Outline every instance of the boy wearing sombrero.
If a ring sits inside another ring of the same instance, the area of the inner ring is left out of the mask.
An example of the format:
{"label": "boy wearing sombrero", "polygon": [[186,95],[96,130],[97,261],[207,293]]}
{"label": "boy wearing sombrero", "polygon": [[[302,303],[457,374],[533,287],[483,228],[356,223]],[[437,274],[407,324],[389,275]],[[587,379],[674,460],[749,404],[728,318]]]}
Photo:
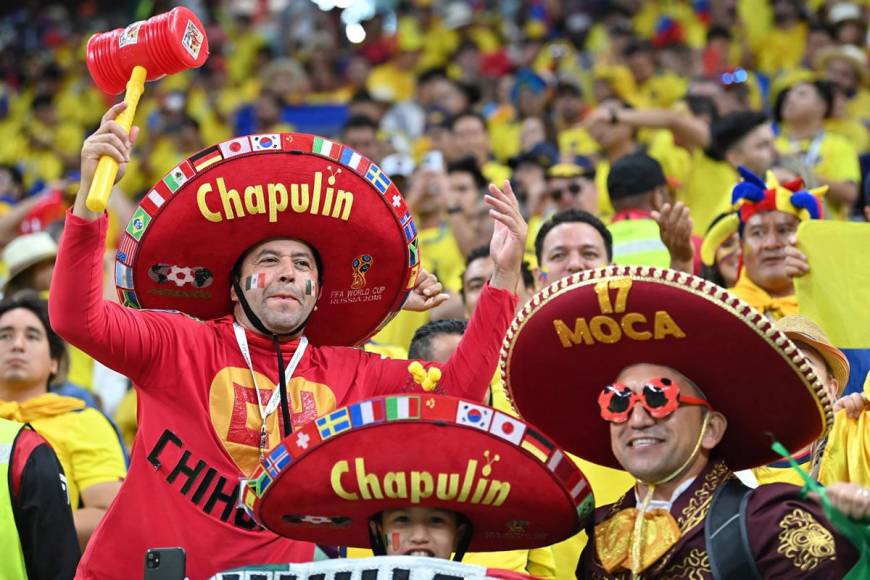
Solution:
{"label": "boy wearing sombrero", "polygon": [[[834,346],[821,328],[809,318],[801,315],[790,315],[776,321],[775,326],[791,340],[804,356],[806,363],[810,365],[834,403],[833,409],[835,413],[843,406],[838,400],[849,381],[850,366],[845,354]],[[845,447],[844,441],[831,440],[830,435],[814,442],[806,448],[795,452],[795,460],[808,472],[825,484],[834,483],[837,479],[821,479],[820,468],[823,454],[828,448],[839,454],[839,447]],[[799,473],[792,469],[788,461],[780,460],[770,465],[754,468],[753,473],[760,484],[778,482],[804,485]],[[836,414],[831,433],[836,429],[837,422],[845,419],[836,419]]]}
{"label": "boy wearing sombrero", "polygon": [[422,392],[422,387],[481,400],[496,366],[498,347],[513,313],[526,228],[513,195],[493,188],[487,197],[496,226],[491,249],[497,267],[456,355],[444,365],[426,364],[424,372],[410,375],[407,361],[393,361],[343,346],[363,343],[403,305],[428,308],[442,300],[439,283],[421,272],[416,228],[399,191],[379,167],[350,148],[317,136],[293,134],[264,134],[239,137],[209,148],[183,161],[145,195],[120,241],[115,268],[119,297],[125,308],[102,300],[100,265],[107,218],[89,211],[84,202],[99,156],[107,155],[124,164],[137,134],[127,135],[113,119],[124,109],[121,103],[108,111],[99,130],[86,140],[82,153],[82,182],[61,243],[51,297],[52,320],[60,334],[102,362],[130,377],[138,387],[140,424],[128,478],[111,511],[90,542],[78,573],[82,578],[125,578],[140,565],[146,547],[171,545],[186,548],[189,576],[201,578],[243,561],[303,561],[312,559],[313,545],[282,539],[262,529],[235,506],[240,478],[251,474],[268,449],[321,414],[365,397],[394,392]]}
{"label": "boy wearing sombrero", "polygon": [[857,560],[854,548],[830,526],[819,505],[801,498],[798,487],[777,483],[750,490],[737,481],[733,471],[770,463],[777,455],[770,449],[771,435],[792,452],[803,448],[827,432],[832,421],[830,396],[798,349],[767,318],[712,283],[679,272],[644,267],[614,267],[572,275],[540,293],[517,317],[503,347],[502,369],[514,403],[525,418],[543,426],[567,450],[587,460],[628,470],[638,483],[616,503],[599,508],[587,531],[595,541],[586,546],[578,568],[578,578],[674,578],[691,572],[693,578],[841,578]]}
{"label": "boy wearing sombrero", "polygon": [[372,549],[376,555],[399,555],[462,559],[466,550],[479,551],[528,549],[552,544],[578,531],[584,518],[592,513],[594,502],[588,482],[573,462],[544,435],[520,419],[471,401],[434,395],[382,397],[364,401],[323,416],[283,441],[267,455],[262,467],[245,486],[243,501],[265,527],[278,534],[301,540]]}

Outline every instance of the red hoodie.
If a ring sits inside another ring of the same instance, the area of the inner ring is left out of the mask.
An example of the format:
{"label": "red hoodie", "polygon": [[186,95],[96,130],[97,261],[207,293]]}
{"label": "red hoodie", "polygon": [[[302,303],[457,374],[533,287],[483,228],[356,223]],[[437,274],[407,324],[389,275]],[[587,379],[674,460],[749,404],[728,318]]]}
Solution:
{"label": "red hoodie", "polygon": [[[240,478],[252,472],[258,461],[260,418],[251,375],[234,337],[232,316],[202,322],[180,313],[129,309],[102,299],[104,246],[107,218],[90,222],[69,214],[59,250],[49,300],[52,325],[61,336],[105,365],[129,377],[137,386],[139,428],[128,477],[89,543],[77,573],[77,579],[142,578],[145,551],[152,547],[183,547],[187,554],[187,575],[193,580],[208,577],[220,571],[249,564],[310,561],[314,545],[283,538],[261,528],[235,506]],[[356,400],[397,392],[422,392],[407,371],[408,362],[391,360],[350,347],[308,347],[287,387],[294,427]],[[482,401],[496,367],[500,346],[516,306],[516,295],[487,286],[460,346],[446,364],[436,392]],[[267,401],[277,379],[277,362],[271,339],[247,331],[257,383]],[[281,440],[278,411],[268,418],[269,448]],[[290,360],[299,341],[282,344],[285,360]]]}

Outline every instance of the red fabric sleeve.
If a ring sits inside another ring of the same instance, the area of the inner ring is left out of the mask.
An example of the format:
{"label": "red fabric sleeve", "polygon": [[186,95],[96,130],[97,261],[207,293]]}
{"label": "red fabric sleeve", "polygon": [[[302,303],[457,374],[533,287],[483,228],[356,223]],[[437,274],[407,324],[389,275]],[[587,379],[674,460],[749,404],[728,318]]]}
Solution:
{"label": "red fabric sleeve", "polygon": [[[449,395],[483,402],[495,372],[503,339],[515,312],[518,299],[516,295],[504,290],[493,288],[487,283],[482,292],[477,306],[465,333],[456,350],[447,362],[442,364],[421,361],[427,369],[433,366],[442,368],[442,376],[434,393]],[[409,361],[384,359],[374,355],[369,355],[369,363],[363,378],[359,399],[392,393],[414,391],[423,392],[420,386],[414,382],[408,371]]]}
{"label": "red fabric sleeve", "polygon": [[20,488],[23,472],[33,450],[40,445],[47,444],[44,438],[34,431],[28,428],[22,428],[15,441],[11,467],[11,495],[14,502],[17,498]]}
{"label": "red fabric sleeve", "polygon": [[59,335],[103,364],[141,384],[141,379],[152,366],[161,364],[162,352],[177,343],[179,334],[186,325],[199,323],[182,315],[151,311],[137,311],[103,299],[103,258],[108,221],[106,215],[94,221],[85,220],[68,212],[63,235],[60,242],[49,295],[49,310],[52,326]]}

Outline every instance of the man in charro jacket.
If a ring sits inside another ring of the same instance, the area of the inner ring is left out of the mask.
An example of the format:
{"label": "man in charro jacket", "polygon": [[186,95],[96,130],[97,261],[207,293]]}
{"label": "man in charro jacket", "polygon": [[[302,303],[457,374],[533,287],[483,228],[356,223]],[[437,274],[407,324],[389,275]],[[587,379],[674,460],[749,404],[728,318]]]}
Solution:
{"label": "man in charro jacket", "polygon": [[587,529],[590,538],[577,567],[577,578],[729,578],[842,578],[857,561],[856,549],[834,529],[818,503],[802,498],[798,486],[776,483],[752,490],[740,484],[733,472],[768,463],[778,456],[771,448],[771,435],[792,452],[801,449],[831,428],[832,416],[829,395],[799,350],[761,314],[709,282],[675,271],[629,266],[577,273],[542,291],[519,314],[508,335],[501,359],[510,395],[525,419],[540,426],[560,445],[584,459],[630,472],[637,484],[614,504],[599,507]]}

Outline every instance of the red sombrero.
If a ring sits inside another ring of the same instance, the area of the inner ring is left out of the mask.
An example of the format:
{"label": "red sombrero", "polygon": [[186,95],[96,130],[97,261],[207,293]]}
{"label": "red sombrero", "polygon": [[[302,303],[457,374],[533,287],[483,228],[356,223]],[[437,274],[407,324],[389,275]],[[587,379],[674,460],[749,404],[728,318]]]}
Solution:
{"label": "red sombrero", "polygon": [[399,191],[379,167],[348,147],[319,137],[301,134],[264,134],[241,137],[212,146],[181,162],[146,194],[123,234],[116,260],[116,283],[121,303],[134,308],[175,309],[206,320],[231,313],[230,271],[244,250],[268,238],[289,237],[303,240],[318,249],[324,267],[322,294],[305,332],[313,344],[350,345],[365,341],[398,310],[415,282],[420,265],[415,225]]}
{"label": "red sombrero", "polygon": [[544,426],[558,444],[583,458],[609,467],[620,467],[612,453],[608,424],[600,417],[597,396],[625,367],[639,363],[665,365],[682,373],[698,385],[714,407],[728,418],[728,429],[716,451],[736,470],[766,464],[778,457],[770,448],[770,433],[790,450],[799,450],[829,430],[833,418],[829,396],[796,347],[761,314],[712,283],[685,273],[642,266],[614,266],[570,275],[541,290],[517,316],[507,334],[501,355],[501,371],[513,402],[525,419]]}
{"label": "red sombrero", "polygon": [[273,449],[244,489],[243,501],[261,524],[279,535],[322,544],[369,548],[369,518],[385,510],[413,506],[440,508],[460,512],[472,522],[474,530],[469,549],[475,551],[523,549],[549,545],[575,534],[595,506],[590,486],[572,461],[537,430],[522,421],[488,407],[455,398],[430,395],[409,395],[371,399],[332,412],[309,423]]}

